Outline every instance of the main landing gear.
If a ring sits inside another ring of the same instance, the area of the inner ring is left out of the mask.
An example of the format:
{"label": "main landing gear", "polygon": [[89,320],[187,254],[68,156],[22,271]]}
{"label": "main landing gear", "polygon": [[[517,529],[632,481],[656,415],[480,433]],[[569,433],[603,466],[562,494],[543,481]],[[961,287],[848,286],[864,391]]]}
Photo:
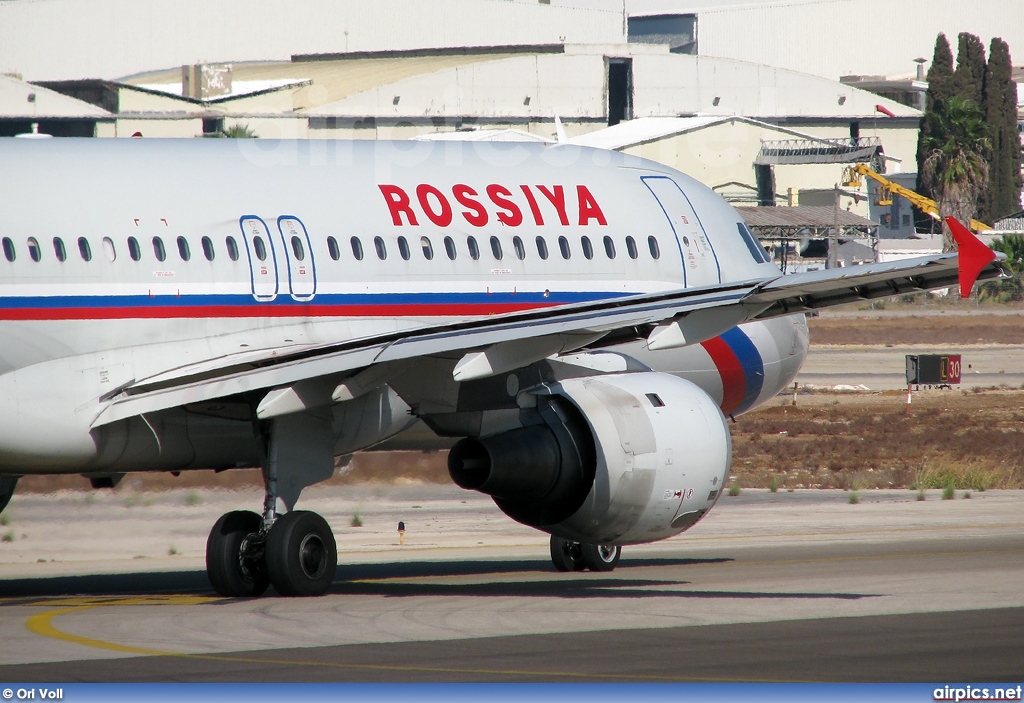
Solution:
{"label": "main landing gear", "polygon": [[585,569],[597,572],[606,572],[611,571],[616,567],[621,555],[621,547],[574,542],[552,535],[550,541],[550,551],[552,563],[558,571],[581,571]]}
{"label": "main landing gear", "polygon": [[277,482],[275,469],[265,472],[266,493],[263,517],[251,511],[233,511],[222,516],[213,527],[207,541],[206,560],[209,579],[218,594],[228,597],[257,597],[271,585],[281,596],[316,596],[325,594],[332,584],[337,566],[337,547],[331,528],[323,517],[310,511],[291,511],[281,516],[276,515]]}

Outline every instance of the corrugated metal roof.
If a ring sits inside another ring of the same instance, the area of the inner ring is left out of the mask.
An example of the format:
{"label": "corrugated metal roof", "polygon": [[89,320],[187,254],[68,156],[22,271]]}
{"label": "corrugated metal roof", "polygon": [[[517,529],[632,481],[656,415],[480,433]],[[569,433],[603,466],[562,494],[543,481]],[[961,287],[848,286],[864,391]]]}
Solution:
{"label": "corrugated metal roof", "polygon": [[112,117],[111,113],[96,106],[61,94],[54,91],[7,76],[0,76],[0,117],[31,120],[51,118],[93,118]]}
{"label": "corrugated metal roof", "polygon": [[823,206],[795,206],[793,207],[740,207],[736,209],[750,227],[819,228],[828,228],[836,224],[842,227],[877,227],[878,223],[850,212],[841,209],[837,212],[833,207]]}
{"label": "corrugated metal roof", "polygon": [[17,70],[32,81],[88,77],[113,78],[161,67],[174,67],[208,61],[283,61],[296,54],[389,51],[428,48],[576,43],[607,44],[624,40],[621,0],[554,0],[543,4],[533,0],[317,0],[248,0],[243,4],[221,0],[181,0],[141,3],[137,0],[7,0],[0,3],[0,71]]}
{"label": "corrugated metal roof", "polygon": [[[233,80],[230,93],[223,94],[210,98],[209,102],[228,100],[300,85],[307,81],[299,79],[280,79],[276,80]],[[167,94],[174,97],[182,97],[182,84],[180,80],[173,83],[156,83],[128,84],[142,89]]]}
{"label": "corrugated metal roof", "polygon": [[759,120],[738,116],[706,116],[666,118],[648,117],[625,121],[614,126],[605,128],[571,138],[571,142],[578,145],[615,150],[628,148],[726,123],[739,122],[757,126],[790,137],[830,145],[831,140]]}
{"label": "corrugated metal roof", "polygon": [[546,137],[515,129],[481,129],[450,132],[445,132],[426,134],[413,137],[413,140],[424,141],[488,141],[511,142],[533,142],[554,143],[555,140]]}
{"label": "corrugated metal roof", "polygon": [[959,32],[970,32],[979,36],[986,46],[992,36],[1000,36],[1019,52],[1024,43],[1024,4],[1018,0],[898,0],[795,0],[737,3],[700,0],[680,0],[676,2],[632,0],[630,11],[647,12],[656,7],[687,8],[697,14],[700,53],[713,56],[730,57],[813,74],[835,80],[844,75],[855,74],[898,75],[914,68],[914,60],[919,57],[931,58],[937,33],[944,32],[954,45]]}
{"label": "corrugated metal roof", "polygon": [[704,128],[709,126],[743,118],[716,116],[696,116],[694,117],[647,117],[624,121],[616,125],[571,138],[570,142],[583,146],[615,150],[650,142]]}
{"label": "corrugated metal roof", "polygon": [[[362,92],[401,81],[413,77],[432,74],[442,70],[512,57],[517,54],[473,54],[406,57],[374,58],[354,60],[247,62],[232,63],[232,82],[294,82],[311,81],[310,87],[297,93],[295,100],[295,110],[311,110]],[[177,88],[180,96],[180,68],[143,74],[125,79],[124,83],[140,87],[162,84]]]}

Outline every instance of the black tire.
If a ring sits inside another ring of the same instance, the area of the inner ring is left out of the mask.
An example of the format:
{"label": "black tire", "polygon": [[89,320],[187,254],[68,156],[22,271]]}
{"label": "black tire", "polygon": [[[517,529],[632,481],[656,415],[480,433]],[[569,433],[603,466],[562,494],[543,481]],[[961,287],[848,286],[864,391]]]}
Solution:
{"label": "black tire", "polygon": [[0,513],[4,510],[12,498],[18,481],[18,477],[2,477],[0,480]]}
{"label": "black tire", "polygon": [[208,576],[215,591],[224,597],[253,597],[261,595],[269,586],[269,580],[264,563],[261,559],[243,556],[243,549],[250,538],[258,533],[262,525],[261,515],[248,511],[235,511],[224,514],[213,526],[207,542],[206,557]]}
{"label": "black tire", "polygon": [[266,551],[267,569],[271,583],[281,596],[317,596],[325,594],[333,582],[337,567],[337,547],[332,531],[325,519],[316,513],[305,511],[292,511],[279,518],[267,534]]}
{"label": "black tire", "polygon": [[589,570],[597,572],[608,572],[614,570],[621,556],[621,547],[617,546],[612,546],[589,544],[581,544],[581,554],[583,563]]}
{"label": "black tire", "polygon": [[584,569],[580,548],[580,543],[574,542],[552,535],[550,541],[550,553],[552,562],[556,570],[561,572],[578,571]]}

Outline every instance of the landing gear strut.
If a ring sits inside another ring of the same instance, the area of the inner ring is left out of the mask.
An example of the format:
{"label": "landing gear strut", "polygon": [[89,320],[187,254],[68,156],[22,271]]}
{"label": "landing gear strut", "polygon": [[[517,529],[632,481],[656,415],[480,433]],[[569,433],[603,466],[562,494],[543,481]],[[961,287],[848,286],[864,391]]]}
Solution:
{"label": "landing gear strut", "polygon": [[564,572],[571,571],[581,571],[587,568],[591,571],[602,572],[612,571],[616,566],[621,556],[621,547],[574,542],[552,535],[550,541],[550,549],[551,559],[556,570]]}

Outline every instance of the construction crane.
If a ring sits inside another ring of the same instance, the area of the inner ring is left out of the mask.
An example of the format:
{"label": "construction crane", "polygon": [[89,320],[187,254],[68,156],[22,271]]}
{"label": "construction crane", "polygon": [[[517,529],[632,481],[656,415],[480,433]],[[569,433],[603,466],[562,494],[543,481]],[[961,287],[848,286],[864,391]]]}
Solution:
{"label": "construction crane", "polygon": [[[936,202],[896,183],[887,179],[863,163],[858,163],[844,169],[843,180],[843,186],[858,188],[862,185],[862,177],[868,177],[876,181],[879,185],[876,194],[875,204],[882,206],[887,206],[892,204],[893,195],[898,195],[908,200],[915,206],[934,219],[940,220],[941,218]],[[991,230],[991,226],[977,220],[971,219],[968,225],[976,232]]]}

